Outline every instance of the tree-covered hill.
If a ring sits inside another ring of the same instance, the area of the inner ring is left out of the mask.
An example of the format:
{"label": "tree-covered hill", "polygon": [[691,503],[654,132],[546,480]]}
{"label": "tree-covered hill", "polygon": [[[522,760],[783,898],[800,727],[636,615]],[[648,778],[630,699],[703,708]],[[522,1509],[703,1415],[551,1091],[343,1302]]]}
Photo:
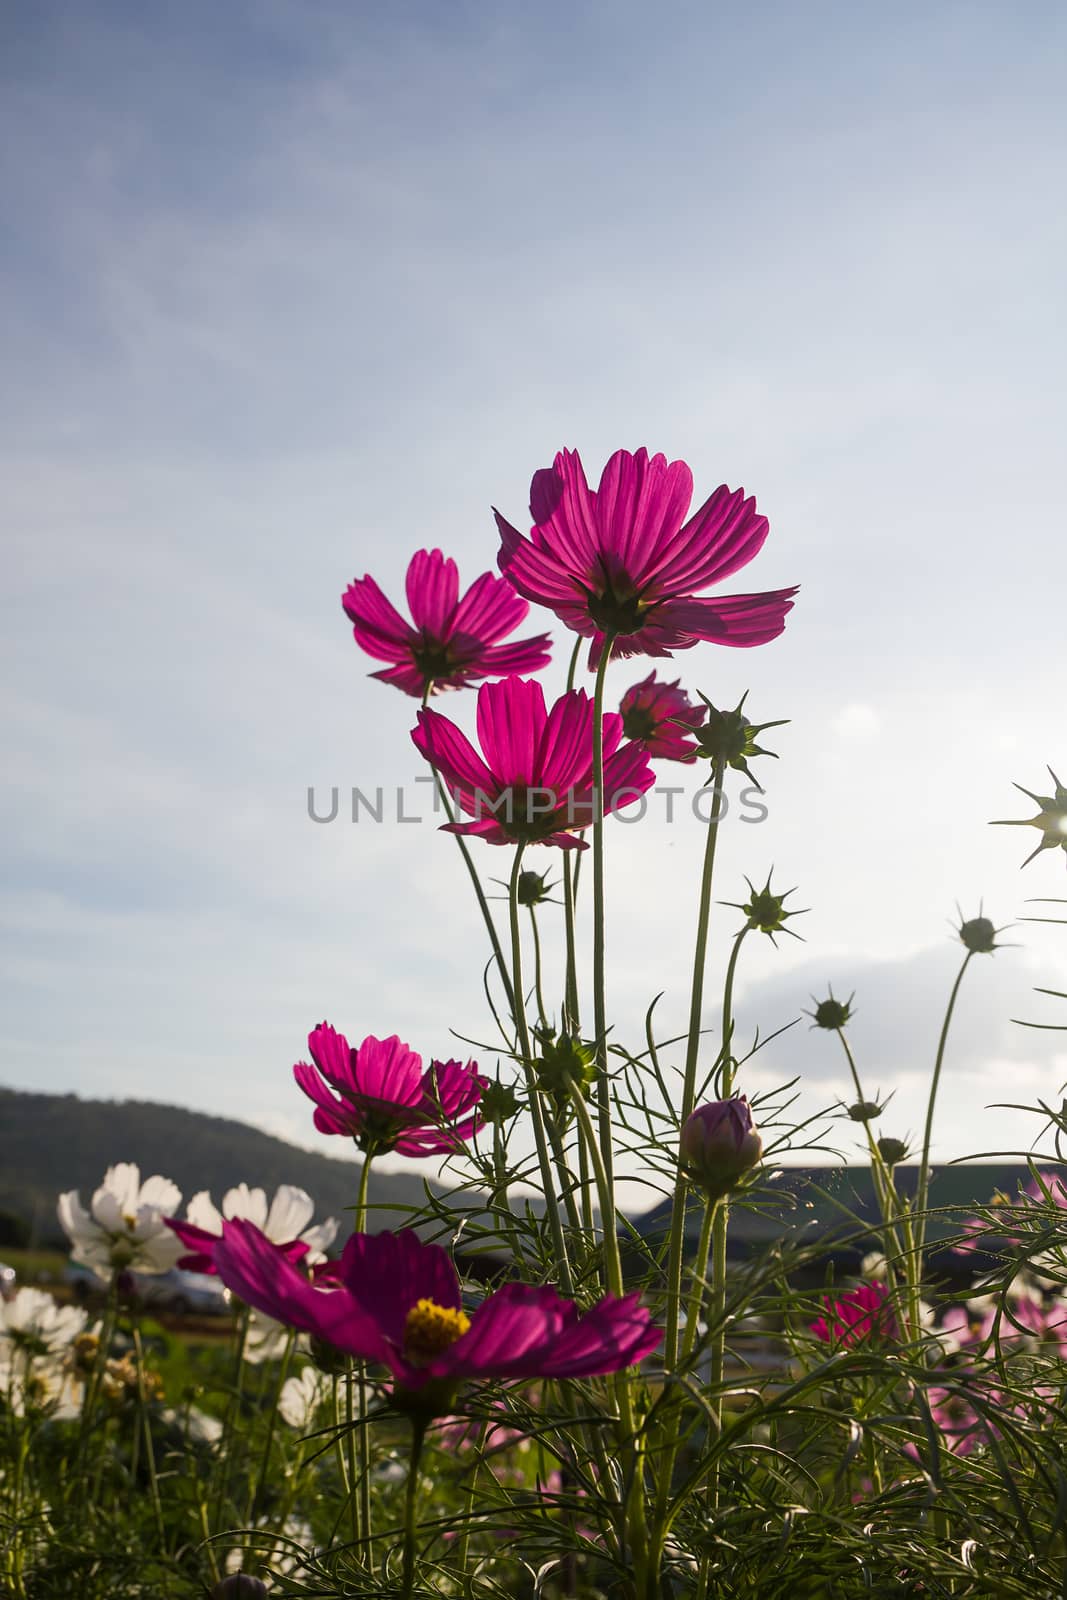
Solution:
{"label": "tree-covered hill", "polygon": [[[305,1151],[240,1122],[150,1102],[85,1100],[73,1095],[56,1095],[0,1088],[0,1211],[25,1219],[35,1244],[63,1239],[55,1218],[56,1197],[61,1191],[77,1188],[86,1204],[108,1166],[120,1161],[137,1162],[144,1177],[155,1172],[174,1179],[187,1201],[198,1189],[210,1189],[217,1204],[224,1190],[242,1181],[272,1191],[283,1181],[305,1188],[316,1200],[316,1219],[333,1214],[344,1222],[343,1211],[355,1203],[360,1167],[354,1152],[346,1159]],[[424,1200],[423,1179],[414,1173],[385,1173],[375,1168],[370,1179],[370,1204],[384,1209],[371,1214],[370,1228],[403,1226],[405,1206],[418,1207]]]}

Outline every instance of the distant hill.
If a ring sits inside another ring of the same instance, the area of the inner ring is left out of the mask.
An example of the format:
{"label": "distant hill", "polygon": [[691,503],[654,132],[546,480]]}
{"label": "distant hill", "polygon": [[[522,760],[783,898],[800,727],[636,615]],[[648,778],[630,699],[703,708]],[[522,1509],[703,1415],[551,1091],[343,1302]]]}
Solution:
{"label": "distant hill", "polygon": [[[355,1204],[360,1169],[359,1158],[344,1160],[303,1150],[240,1122],[150,1102],[84,1100],[74,1095],[54,1095],[0,1088],[0,1210],[22,1218],[30,1225],[35,1243],[64,1242],[55,1215],[57,1194],[76,1187],[86,1205],[108,1166],[120,1161],[137,1162],[144,1177],[157,1172],[176,1181],[186,1202],[199,1189],[209,1189],[217,1205],[226,1190],[241,1181],[272,1191],[283,1181],[305,1188],[316,1201],[316,1220],[334,1214],[345,1228],[344,1208]],[[370,1229],[403,1226],[404,1213],[396,1208],[421,1206],[425,1197],[421,1175],[372,1171],[369,1196],[372,1206],[391,1208],[370,1214]]]}

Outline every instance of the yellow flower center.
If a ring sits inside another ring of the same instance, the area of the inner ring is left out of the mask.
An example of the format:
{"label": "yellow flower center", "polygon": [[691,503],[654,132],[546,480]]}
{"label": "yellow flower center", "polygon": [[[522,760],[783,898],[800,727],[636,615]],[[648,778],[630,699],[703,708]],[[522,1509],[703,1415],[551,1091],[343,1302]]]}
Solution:
{"label": "yellow flower center", "polygon": [[407,1313],[403,1345],[404,1356],[414,1366],[425,1365],[456,1342],[470,1328],[470,1320],[464,1312],[442,1306],[430,1299],[423,1298]]}
{"label": "yellow flower center", "polygon": [[127,1229],[132,1232],[136,1228],[137,1220],[136,1216],[129,1214],[124,1214],[122,1219]]}

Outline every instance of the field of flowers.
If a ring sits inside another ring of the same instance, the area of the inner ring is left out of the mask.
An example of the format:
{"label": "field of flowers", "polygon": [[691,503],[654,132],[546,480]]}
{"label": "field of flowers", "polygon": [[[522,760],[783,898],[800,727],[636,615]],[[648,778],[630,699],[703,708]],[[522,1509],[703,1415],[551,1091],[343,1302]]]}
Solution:
{"label": "field of flowers", "polygon": [[[397,1033],[353,1040],[323,1021],[292,1072],[323,1138],[353,1141],[363,1157],[348,1214],[315,1222],[311,1198],[295,1186],[183,1196],[168,1178],[117,1160],[93,1195],[57,1198],[73,1259],[98,1275],[99,1306],[62,1305],[46,1290],[22,1286],[0,1308],[0,1591],[16,1600],[283,1595],[658,1600],[668,1597],[1041,1596],[1067,1595],[1067,1192],[1058,1163],[1067,1107],[1035,1106],[1036,1159],[1019,1191],[952,1220],[961,1272],[974,1263],[970,1289],[948,1293],[929,1273],[930,1158],[939,1084],[970,967],[994,958],[1000,931],[980,912],[957,926],[960,962],[932,1059],[926,1122],[916,1148],[885,1134],[853,1048],[852,998],[815,997],[809,1020],[847,1060],[856,1101],[838,1110],[866,1140],[879,1209],[878,1242],[857,1278],[812,1288],[821,1245],[800,1232],[727,1267],[731,1214],[770,1204],[763,1174],[810,1137],[791,1117],[793,1085],[751,1099],[733,995],[748,941],[793,934],[790,891],[748,881],[727,950],[708,950],[715,875],[716,845],[729,796],[758,784],[775,723],[648,672],[606,710],[609,661],[769,643],[784,629],[797,590],[705,596],[757,557],[769,531],[752,498],[722,485],[691,515],[692,476],[685,463],[617,451],[592,489],[576,452],[564,451],[532,480],[528,533],[498,515],[498,565],[461,594],[456,565],[435,549],[411,557],[405,618],[369,576],[352,582],[342,601],[359,647],[384,665],[374,676],[418,703],[410,738],[427,765],[485,925],[486,1036],[470,1059],[422,1057]],[[641,1039],[623,1039],[607,1013],[604,831],[614,815],[639,805],[669,761],[706,769],[705,856],[695,871],[688,1030],[661,1038],[653,999]],[[181,1387],[164,1383],[131,1281],[178,1265],[219,1276],[234,1298],[233,1334],[202,1350]],[[439,1158],[454,1187],[396,1231],[374,1232],[366,1184],[384,1154]],[[625,1160],[671,1201],[666,1239],[650,1242],[628,1228],[615,1203],[615,1171]],[[1053,793],[1032,795],[1041,864],[1067,851],[1067,791],[1053,774]],[[535,605],[575,635],[565,682],[546,694],[549,635],[512,637]],[[477,744],[429,702],[443,690],[477,690]],[[487,886],[506,869],[507,913],[498,916]],[[906,1159],[919,1163],[914,1193],[898,1177]]]}

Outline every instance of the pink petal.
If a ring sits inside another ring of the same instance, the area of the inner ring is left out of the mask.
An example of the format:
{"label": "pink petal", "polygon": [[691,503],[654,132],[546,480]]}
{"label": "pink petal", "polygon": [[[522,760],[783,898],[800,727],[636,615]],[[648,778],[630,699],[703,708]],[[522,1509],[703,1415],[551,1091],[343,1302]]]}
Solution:
{"label": "pink petal", "polygon": [[412,1106],[420,1100],[423,1069],[421,1057],[395,1035],[383,1040],[370,1036],[357,1048],[355,1064],[355,1089],[359,1095],[401,1106]]}
{"label": "pink petal", "polygon": [[301,1062],[294,1065],[293,1070],[295,1080],[304,1093],[315,1103],[314,1124],[319,1131],[331,1135],[354,1136],[358,1129],[349,1110],[329,1092],[315,1068],[309,1064]]}
{"label": "pink petal", "polygon": [[493,776],[461,730],[445,716],[431,710],[422,710],[418,715],[417,726],[412,732],[413,741],[422,754],[441,775],[450,789],[473,801],[475,790],[495,794],[497,789]]}
{"label": "pink petal", "polygon": [[438,1245],[424,1244],[411,1229],[395,1233],[353,1234],[343,1250],[340,1267],[341,1278],[353,1301],[391,1343],[402,1346],[407,1316],[420,1299],[427,1298],[448,1309],[460,1309],[461,1301],[458,1279],[447,1252]]}
{"label": "pink petal", "polygon": [[413,630],[386,598],[374,580],[366,576],[361,580],[354,580],[342,598],[343,608],[354,624],[354,636],[362,648],[369,654],[383,660],[397,662],[407,654]]}
{"label": "pink petal", "polygon": [[483,685],[478,694],[477,719],[478,737],[486,759],[500,788],[537,781],[535,763],[538,740],[547,718],[543,690],[537,681],[511,677],[498,682]]}
{"label": "pink petal", "polygon": [[338,1089],[353,1088],[354,1082],[352,1060],[353,1053],[346,1038],[325,1021],[308,1035],[308,1045],[313,1060],[325,1078]]}
{"label": "pink petal", "polygon": [[450,627],[450,636],[468,635],[486,644],[490,644],[504,637],[522,622],[528,613],[529,607],[506,580],[491,573],[485,573],[477,579],[457,605]]}
{"label": "pink petal", "polygon": [[754,497],[746,498],[743,489],[732,491],[722,484],[672,539],[664,544],[645,576],[653,591],[674,595],[686,595],[724,580],[752,560],[763,546],[769,530],[768,518],[756,513]]}
{"label": "pink petal", "polygon": [[439,641],[446,638],[459,597],[459,578],[455,562],[445,558],[440,550],[419,551],[411,558],[406,577],[406,591],[408,602],[415,625]]}
{"label": "pink petal", "polygon": [[704,640],[735,647],[751,647],[765,643],[779,636],[784,629],[786,616],[793,606],[796,587],[758,594],[720,597],[705,600],[691,599],[669,603],[663,609],[662,626],[671,628],[695,641]]}
{"label": "pink petal", "polygon": [[612,554],[613,563],[623,570],[637,589],[644,586],[662,548],[679,530],[692,499],[693,481],[689,465],[680,461],[669,464],[661,453],[650,459],[645,448],[634,454],[618,450],[605,465],[597,494],[597,519],[601,549]]}

